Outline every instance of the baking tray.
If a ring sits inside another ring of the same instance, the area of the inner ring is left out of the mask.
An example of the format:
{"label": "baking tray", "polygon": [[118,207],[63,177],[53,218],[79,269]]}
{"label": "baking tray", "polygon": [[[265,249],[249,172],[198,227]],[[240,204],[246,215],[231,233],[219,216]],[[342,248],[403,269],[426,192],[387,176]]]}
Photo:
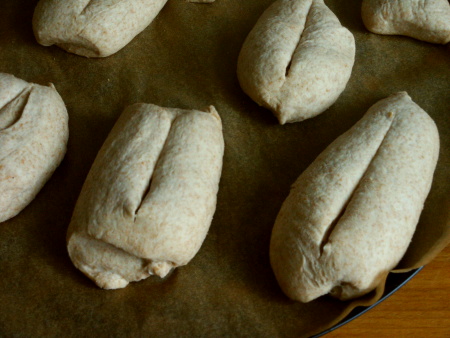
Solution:
{"label": "baking tray", "polygon": [[[331,108],[315,118],[299,123],[280,126],[271,112],[260,107],[241,91],[235,74],[238,54],[245,38],[263,11],[271,4],[273,0],[218,0],[211,4],[194,4],[181,0],[170,0],[151,25],[120,52],[106,59],[94,60],[69,54],[56,47],[44,47],[36,44],[30,24],[37,0],[1,0],[0,5],[0,72],[10,73],[25,80],[41,84],[53,83],[65,102],[68,110],[70,135],[67,154],[61,165],[33,202],[16,217],[0,225],[0,336],[97,336],[95,337],[152,336],[176,337],[183,336],[215,337],[226,336],[276,337],[309,336],[322,332],[340,322],[355,308],[360,309],[376,303],[384,294],[383,287],[353,302],[341,302],[326,296],[307,304],[291,301],[281,292],[270,267],[268,249],[273,223],[292,183],[331,142],[358,121],[372,104],[396,91],[406,91],[436,122],[441,136],[441,152],[432,188],[410,247],[398,268],[404,272],[416,269],[430,261],[449,241],[449,196],[450,122],[448,118],[450,75],[449,47],[434,45],[407,38],[379,36],[368,32],[363,26],[359,10],[361,1],[326,0],[327,4],[355,36],[357,48],[355,66],[346,90]],[[210,230],[200,251],[187,266],[179,268],[164,280],[154,277],[115,291],[100,290],[71,264],[65,245],[66,230],[84,180],[97,153],[124,107],[135,102],[146,102],[168,107],[198,109],[214,104],[222,118],[226,150],[216,212]],[[407,279],[407,274],[399,274],[397,282],[387,281],[386,290]]]}

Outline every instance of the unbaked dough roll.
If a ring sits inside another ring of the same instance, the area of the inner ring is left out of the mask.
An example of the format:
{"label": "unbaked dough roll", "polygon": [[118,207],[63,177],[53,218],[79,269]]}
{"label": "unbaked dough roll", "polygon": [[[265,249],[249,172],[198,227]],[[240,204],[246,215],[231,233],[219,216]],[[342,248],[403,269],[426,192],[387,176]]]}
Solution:
{"label": "unbaked dough roll", "polygon": [[362,18],[367,29],[374,33],[388,35],[403,35],[432,43],[445,44],[450,42],[450,5],[448,0],[364,0],[362,4]]}
{"label": "unbaked dough roll", "polygon": [[137,281],[152,275],[163,277],[173,268],[187,264],[198,251],[208,231],[216,206],[216,198],[221,173],[224,144],[220,117],[212,105],[205,111],[192,111],[160,107],[148,104],[136,104],[127,108],[120,117],[98,154],[81,191],[68,231],[68,251],[74,265],[101,287],[107,289],[123,288],[131,281]]}
{"label": "unbaked dough roll", "polygon": [[59,165],[65,155],[68,138],[68,115],[63,101],[52,84],[48,87],[26,82],[8,74],[0,73],[0,223],[15,216],[30,203],[48,180]]}
{"label": "unbaked dough roll", "polygon": [[265,11],[249,34],[243,45],[238,61],[237,74],[242,89],[258,104],[272,110],[281,124],[300,121],[316,116],[330,107],[344,90],[350,77],[355,57],[355,41],[352,33],[342,26],[338,19],[322,0],[277,0]]}
{"label": "unbaked dough roll", "polygon": [[37,40],[41,45],[48,46],[55,44],[69,52],[88,57],[106,57],[119,51],[150,24],[168,0],[40,0],[35,10],[33,20],[33,29]]}
{"label": "unbaked dough roll", "polygon": [[358,297],[369,292],[382,282],[387,273],[396,266],[408,248],[430,187],[439,152],[439,139],[437,129],[433,121],[405,92],[400,92],[376,103],[357,124],[337,139],[304,171],[293,185],[289,195],[280,210],[273,229],[270,247],[270,257],[273,270],[283,291],[292,299],[307,302],[328,293],[342,300]]}

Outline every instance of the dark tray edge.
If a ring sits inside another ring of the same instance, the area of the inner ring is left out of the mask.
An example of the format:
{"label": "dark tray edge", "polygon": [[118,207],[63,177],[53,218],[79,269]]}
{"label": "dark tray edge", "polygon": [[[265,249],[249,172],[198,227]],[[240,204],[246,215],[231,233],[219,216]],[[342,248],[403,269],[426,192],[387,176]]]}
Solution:
{"label": "dark tray edge", "polygon": [[424,266],[404,273],[390,273],[387,279],[384,293],[382,297],[377,302],[370,306],[366,307],[358,307],[354,309],[340,322],[334,326],[318,334],[311,337],[311,338],[315,338],[323,336],[331,332],[357,318],[382,302],[392,295],[402,287],[414,277]]}

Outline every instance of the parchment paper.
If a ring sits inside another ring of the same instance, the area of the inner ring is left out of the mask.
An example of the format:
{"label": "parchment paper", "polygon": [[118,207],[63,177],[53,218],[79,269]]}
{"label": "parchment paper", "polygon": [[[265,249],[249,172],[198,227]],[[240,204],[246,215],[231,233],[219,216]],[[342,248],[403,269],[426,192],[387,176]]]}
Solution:
{"label": "parchment paper", "polygon": [[[67,154],[62,164],[34,201],[16,217],[0,225],[0,336],[103,337],[161,337],[198,336],[299,337],[321,331],[341,319],[356,305],[373,303],[382,293],[382,287],[356,302],[341,302],[326,296],[307,304],[290,301],[279,288],[270,267],[268,252],[271,230],[277,213],[293,182],[326,146],[360,119],[372,104],[396,91],[406,90],[416,102],[430,114],[437,124],[441,139],[441,152],[433,186],[411,246],[399,267],[402,271],[428,263],[449,241],[449,121],[450,55],[448,46],[433,45],[408,38],[375,35],[366,31],[360,18],[360,0],[326,0],[327,4],[354,34],[357,42],[356,63],[347,89],[329,110],[315,118],[299,123],[280,126],[269,111],[259,107],[241,91],[235,73],[238,54],[245,38],[263,11],[271,4],[272,0],[218,0],[211,4],[195,4],[180,0],[170,0],[153,23],[120,52],[106,59],[87,59],[67,53],[57,47],[43,47],[37,44],[32,33],[31,19],[37,0],[0,0],[0,71],[40,84],[54,83],[66,104],[70,115],[70,136]],[[85,178],[98,150],[124,107],[135,102],[145,102],[172,107],[199,109],[210,104],[215,105],[223,120],[226,149],[217,209],[210,231],[200,251],[190,264],[177,270],[164,280],[154,277],[115,291],[100,290],[72,265],[66,251],[65,236],[73,208]]]}

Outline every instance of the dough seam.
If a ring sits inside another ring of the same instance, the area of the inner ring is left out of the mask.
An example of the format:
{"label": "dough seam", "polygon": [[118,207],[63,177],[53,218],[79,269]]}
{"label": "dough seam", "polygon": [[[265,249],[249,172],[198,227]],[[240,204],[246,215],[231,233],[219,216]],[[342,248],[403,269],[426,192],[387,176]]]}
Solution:
{"label": "dough seam", "polygon": [[89,0],[84,7],[80,12],[78,15],[80,16],[85,14],[85,13],[88,9],[88,8],[91,4],[93,0]]}
{"label": "dough seam", "polygon": [[161,160],[161,155],[166,147],[167,144],[170,137],[170,134],[173,128],[174,123],[178,116],[176,116],[171,120],[171,124],[163,144],[159,153],[156,161],[152,171],[152,175],[149,177],[147,185],[140,202],[136,209],[134,213],[134,217],[133,222],[136,222],[137,217],[140,210],[145,201],[147,196],[151,190],[152,185],[153,181],[153,176]]}
{"label": "dough seam", "polygon": [[382,149],[383,144],[392,128],[396,117],[396,115],[388,115],[393,113],[391,112],[386,116],[391,119],[390,124],[385,133],[378,147],[370,161],[367,166],[364,170],[358,182],[351,193],[348,198],[343,205],[341,210],[329,225],[325,231],[322,239],[319,245],[319,259],[321,258],[324,251],[325,245],[329,243],[329,239],[334,231],[339,225],[341,219],[346,212],[348,206],[350,202],[358,191],[361,184],[372,164],[378,156],[380,149]]}
{"label": "dough seam", "polygon": [[23,96],[27,96],[24,103],[22,103],[22,107],[19,110],[19,112],[16,112],[16,115],[12,121],[8,121],[5,125],[6,126],[2,126],[0,121],[0,132],[5,130],[11,127],[20,120],[21,117],[25,108],[28,103],[29,97],[34,86],[30,85],[26,87],[21,91],[13,98],[4,105],[4,106],[0,108],[0,115],[12,104]]}
{"label": "dough seam", "polygon": [[280,92],[283,88],[286,82],[289,75],[289,73],[294,57],[301,43],[302,43],[302,39],[304,38],[304,34],[307,27],[308,18],[309,18],[314,0],[310,2],[307,14],[305,18],[303,29],[299,34],[299,38],[293,51],[291,55],[290,60],[286,68],[285,74],[285,78],[282,85],[280,86],[279,91]]}

